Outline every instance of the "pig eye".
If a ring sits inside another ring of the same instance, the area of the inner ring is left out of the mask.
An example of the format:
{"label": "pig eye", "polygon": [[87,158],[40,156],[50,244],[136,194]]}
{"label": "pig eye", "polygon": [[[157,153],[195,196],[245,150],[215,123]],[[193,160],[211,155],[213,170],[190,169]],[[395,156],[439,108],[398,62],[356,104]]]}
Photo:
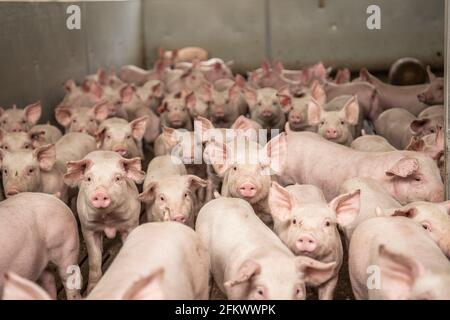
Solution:
{"label": "pig eye", "polygon": [[116,176],[115,179],[116,183],[117,182],[121,181],[121,177],[120,176]]}
{"label": "pig eye", "polygon": [[7,145],[3,145],[1,148],[5,150],[8,150],[8,146]]}
{"label": "pig eye", "polygon": [[277,102],[275,101],[274,100],[272,104],[274,105],[272,106],[277,106]]}
{"label": "pig eye", "polygon": [[22,120],[21,122],[22,124],[26,124],[28,122],[26,120]]}
{"label": "pig eye", "polygon": [[324,125],[325,123],[325,121],[323,119],[321,122],[320,120],[320,125]]}
{"label": "pig eye", "polygon": [[225,104],[229,104],[230,100],[228,99],[226,99],[225,102]]}
{"label": "pig eye", "polygon": [[237,171],[237,166],[233,166],[233,170],[236,171]]}
{"label": "pig eye", "polygon": [[90,119],[90,122],[94,122],[94,119]]}
{"label": "pig eye", "polygon": [[187,193],[185,193],[184,196],[186,198],[190,195]]}
{"label": "pig eye", "polygon": [[77,123],[77,121],[78,120],[74,119],[73,118],[72,123]]}
{"label": "pig eye", "polygon": [[422,223],[422,226],[425,230],[430,231],[431,231],[431,227],[427,222],[423,222],[425,223]]}
{"label": "pig eye", "polygon": [[257,292],[259,295],[263,296],[264,294],[263,290],[262,289],[258,289]]}
{"label": "pig eye", "polygon": [[328,227],[331,225],[330,221],[327,220],[325,223],[325,226]]}
{"label": "pig eye", "polygon": [[25,144],[24,147],[26,149],[28,149],[32,147],[28,144]]}
{"label": "pig eye", "polygon": [[345,123],[345,122],[341,120],[340,123],[342,125],[346,124]]}
{"label": "pig eye", "polygon": [[34,168],[30,168],[28,171],[28,174],[32,174],[34,172]]}
{"label": "pig eye", "polygon": [[131,139],[131,135],[127,135],[126,138],[127,139]]}
{"label": "pig eye", "polygon": [[8,174],[8,170],[6,169],[3,170],[4,175],[7,175]]}
{"label": "pig eye", "polygon": [[106,135],[106,139],[111,139],[111,136],[110,135]]}
{"label": "pig eye", "polygon": [[292,222],[294,225],[297,224],[297,220],[294,218],[292,221]]}
{"label": "pig eye", "polygon": [[434,129],[430,129],[431,134],[432,133],[435,133],[435,130]]}
{"label": "pig eye", "polygon": [[420,182],[421,181],[421,177],[420,176],[416,176],[415,179],[415,181]]}
{"label": "pig eye", "polygon": [[91,177],[89,177],[91,176],[87,177],[87,181],[90,182],[91,182]]}
{"label": "pig eye", "polygon": [[8,122],[5,120],[3,120],[2,123],[5,124]]}
{"label": "pig eye", "polygon": [[164,201],[165,199],[165,197],[161,195],[160,198],[161,201]]}

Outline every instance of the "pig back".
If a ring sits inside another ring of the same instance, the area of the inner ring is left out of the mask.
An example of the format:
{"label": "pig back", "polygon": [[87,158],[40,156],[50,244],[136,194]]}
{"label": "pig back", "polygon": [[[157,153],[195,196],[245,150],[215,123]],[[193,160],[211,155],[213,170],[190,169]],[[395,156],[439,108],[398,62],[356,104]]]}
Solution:
{"label": "pig back", "polygon": [[128,237],[119,253],[108,270],[88,297],[88,299],[121,299],[129,287],[136,281],[143,277],[147,276],[160,268],[164,269],[162,288],[164,299],[177,300],[206,299],[208,295],[209,257],[206,250],[199,237],[192,229],[176,222],[155,222],[144,224],[133,230]]}
{"label": "pig back", "polygon": [[72,132],[66,134],[56,142],[55,146],[56,150],[57,165],[61,172],[66,172],[66,163],[69,161],[73,161],[80,160],[86,156],[89,153],[96,150],[96,143],[95,139],[91,136],[84,133]]}

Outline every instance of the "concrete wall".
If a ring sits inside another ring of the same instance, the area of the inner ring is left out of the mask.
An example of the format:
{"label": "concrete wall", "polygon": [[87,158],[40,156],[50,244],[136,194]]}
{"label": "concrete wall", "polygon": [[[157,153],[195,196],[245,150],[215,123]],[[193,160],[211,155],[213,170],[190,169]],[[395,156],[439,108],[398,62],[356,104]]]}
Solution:
{"label": "concrete wall", "polygon": [[[444,37],[444,0],[338,0],[225,0],[145,0],[144,5],[144,24],[147,60],[151,64],[155,60],[157,47],[173,48],[189,45],[203,46],[213,55],[236,61],[235,70],[242,71],[256,67],[265,56],[281,59],[287,67],[294,68],[313,63],[320,59],[328,65],[338,66],[345,65],[356,70],[363,64],[371,69],[386,70],[393,61],[400,57],[413,56],[436,68],[443,67]],[[372,4],[380,5],[381,12],[381,30],[368,30],[366,26],[367,7]]]}
{"label": "concrete wall", "polygon": [[20,107],[41,99],[44,106],[44,119],[51,119],[53,115],[53,108],[61,99],[64,93],[62,85],[69,77],[80,81],[87,74],[95,72],[98,67],[117,67],[124,64],[132,64],[143,65],[144,57],[141,14],[141,1],[137,0],[128,1],[98,2],[74,2],[81,7],[81,30],[68,30],[66,26],[66,9],[72,2],[28,2],[0,3],[0,106],[8,107],[15,103]]}

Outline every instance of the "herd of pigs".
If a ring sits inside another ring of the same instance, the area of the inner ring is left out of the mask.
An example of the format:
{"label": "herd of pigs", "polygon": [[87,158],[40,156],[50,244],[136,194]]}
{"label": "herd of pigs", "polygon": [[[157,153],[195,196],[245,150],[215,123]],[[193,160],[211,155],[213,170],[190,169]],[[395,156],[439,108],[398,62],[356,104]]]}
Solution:
{"label": "herd of pigs", "polygon": [[[77,85],[72,79],[65,83],[66,95],[55,109],[55,119],[65,132],[50,124],[38,124],[42,112],[40,102],[21,108],[0,108],[0,160],[4,199],[0,204],[0,295],[5,299],[56,299],[54,265],[62,282],[67,299],[80,299],[81,288],[73,281],[81,245],[86,245],[89,267],[86,299],[208,299],[213,282],[229,299],[306,299],[306,288],[317,293],[319,299],[333,299],[343,261],[343,252],[348,250],[348,271],[354,296],[358,299],[450,299],[450,201],[444,201],[444,141],[443,78],[437,77],[428,69],[429,83],[407,86],[396,86],[381,81],[363,68],[357,79],[352,79],[348,69],[339,69],[335,76],[320,63],[298,70],[286,70],[281,63],[263,63],[261,68],[248,72],[247,77],[232,74],[229,63],[217,58],[208,59],[202,49],[189,48],[176,51],[162,51],[152,70],[144,70],[134,66],[123,66],[118,74],[100,70]],[[102,255],[104,236],[113,240],[117,235],[124,245],[102,276]]]}

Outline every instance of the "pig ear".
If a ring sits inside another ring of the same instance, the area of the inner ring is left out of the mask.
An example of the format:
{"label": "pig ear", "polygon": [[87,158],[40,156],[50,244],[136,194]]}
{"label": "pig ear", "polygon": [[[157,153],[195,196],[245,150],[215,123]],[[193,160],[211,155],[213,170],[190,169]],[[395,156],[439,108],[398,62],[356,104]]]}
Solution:
{"label": "pig ear", "polygon": [[202,187],[202,188],[207,186],[208,182],[206,180],[202,179],[197,176],[193,175],[187,175],[187,183],[190,190],[194,191]]}
{"label": "pig ear", "polygon": [[358,189],[352,192],[340,195],[335,198],[330,202],[329,207],[334,211],[336,215],[337,223],[342,227],[348,227],[355,219],[358,216],[360,208],[360,190]]}
{"label": "pig ear", "polygon": [[155,198],[155,191],[158,185],[159,184],[155,181],[152,181],[146,186],[142,193],[139,194],[138,199],[143,202],[146,203],[150,204],[154,202]]}
{"label": "pig ear", "polygon": [[141,170],[141,158],[137,157],[130,159],[126,159],[124,158],[120,160],[120,163],[125,172],[127,177],[132,180],[136,183],[139,184],[143,182],[145,177],[145,172]]}
{"label": "pig ear", "polygon": [[164,84],[160,81],[159,81],[154,85],[152,86],[151,91],[152,89],[152,94],[154,97],[161,98],[164,94]]}
{"label": "pig ear", "polygon": [[406,150],[412,151],[416,151],[420,152],[424,150],[425,146],[425,141],[424,143],[423,139],[414,136],[412,137],[411,138],[410,142],[408,145],[405,149]]}
{"label": "pig ear", "polygon": [[106,119],[107,119],[110,114],[111,107],[109,102],[107,101],[101,101],[92,107],[92,111],[96,120],[100,122]]}
{"label": "pig ear", "polygon": [[89,92],[96,96],[97,98],[101,98],[103,95],[103,89],[101,85],[96,81],[92,81],[89,86]]}
{"label": "pig ear", "polygon": [[149,275],[142,278],[134,282],[126,291],[121,300],[163,300],[164,298],[163,284],[164,272],[164,268],[160,268],[155,271]]}
{"label": "pig ear", "polygon": [[436,79],[436,78],[435,74],[431,71],[431,68],[428,64],[426,68],[426,69],[429,79],[430,83],[431,82]]}
{"label": "pig ear", "polygon": [[149,118],[148,116],[145,116],[138,118],[129,123],[132,130],[132,135],[134,139],[138,140],[142,140],[146,130],[147,122]]}
{"label": "pig ear", "polygon": [[313,98],[311,98],[311,99],[307,104],[307,112],[308,124],[311,125],[318,125],[320,121],[321,117],[322,108],[320,104]]}
{"label": "pig ear", "polygon": [[283,63],[281,61],[277,61],[274,65],[273,68],[274,72],[278,74],[281,74],[283,72],[284,68]]}
{"label": "pig ear", "polygon": [[290,93],[288,87],[286,87],[282,89],[277,93],[277,96],[283,112],[286,113],[287,113],[291,110],[292,106],[292,98]]}
{"label": "pig ear", "polygon": [[287,138],[286,133],[283,132],[278,135],[272,139],[265,145],[264,149],[264,153],[267,157],[269,162],[270,169],[277,174],[281,174],[284,168],[286,162],[287,156]]}
{"label": "pig ear", "polygon": [[423,267],[414,260],[402,254],[390,251],[385,245],[380,245],[378,255],[378,266],[381,272],[380,276],[381,284],[381,289],[388,300],[402,300],[409,299],[411,295],[416,279],[423,273]]}
{"label": "pig ear", "polygon": [[273,217],[283,222],[287,221],[290,218],[292,210],[295,205],[295,201],[291,194],[283,187],[276,182],[273,182],[269,191],[268,203],[271,214]]}
{"label": "pig ear", "polygon": [[230,152],[226,144],[217,141],[213,141],[207,145],[207,149],[209,152],[209,157],[207,162],[212,165],[217,174],[221,177],[223,177],[225,173],[231,165],[230,160]]}
{"label": "pig ear", "polygon": [[124,103],[129,103],[132,99],[136,89],[135,88],[133,84],[128,84],[120,89],[120,93],[121,101]]}
{"label": "pig ear", "polygon": [[244,91],[244,97],[248,105],[252,108],[256,105],[257,101],[257,92],[254,90],[249,88],[245,88]]}
{"label": "pig ear", "polygon": [[88,159],[81,159],[83,160],[73,161],[69,161],[66,163],[67,171],[65,175],[64,176],[64,181],[68,186],[72,187],[76,187],[83,178],[85,171],[92,165],[92,161]]}
{"label": "pig ear", "polygon": [[350,82],[351,77],[350,70],[347,68],[343,68],[345,69],[339,69],[335,77],[335,83],[338,84],[342,84]]}
{"label": "pig ear", "polygon": [[41,103],[40,102],[36,102],[36,103],[29,105],[24,108],[25,118],[26,116],[27,121],[33,125],[37,123],[41,117],[42,111]]}
{"label": "pig ear", "polygon": [[349,99],[345,104],[342,110],[343,113],[347,122],[352,125],[356,125],[358,123],[359,117],[359,106],[357,98],[357,96],[355,95]]}
{"label": "pig ear", "polygon": [[105,135],[107,128],[106,126],[102,124],[96,131],[94,136],[97,144],[97,148],[100,149],[103,143]]}
{"label": "pig ear", "polygon": [[391,176],[396,176],[400,177],[405,178],[413,174],[418,170],[419,166],[418,161],[414,158],[408,157],[404,157],[399,160],[387,171],[386,170],[386,175]]}
{"label": "pig ear", "polygon": [[237,273],[234,278],[224,283],[224,285],[226,289],[230,289],[235,286],[249,281],[253,277],[261,273],[261,266],[258,262],[251,260],[246,260],[240,267]]}
{"label": "pig ear", "polygon": [[58,123],[64,127],[68,127],[70,124],[72,117],[72,111],[70,108],[66,107],[57,107],[55,110],[55,117]]}
{"label": "pig ear", "polygon": [[396,216],[400,216],[410,218],[414,218],[418,213],[417,209],[413,207],[412,207],[404,206],[406,207],[397,208],[386,210],[384,211],[384,215],[387,216],[392,216],[392,217]]}
{"label": "pig ear", "polygon": [[209,140],[208,130],[214,129],[214,126],[211,121],[203,117],[199,116],[198,115],[194,122],[194,125],[195,131],[200,133],[200,137],[203,143]]}
{"label": "pig ear", "polygon": [[52,300],[46,291],[33,282],[18,275],[12,272],[9,272],[4,275],[5,280],[4,281],[3,300]]}
{"label": "pig ear", "polygon": [[42,146],[34,150],[33,149],[33,154],[36,159],[38,160],[40,169],[44,171],[50,171],[53,167],[56,161],[56,152],[55,145],[53,144],[47,144],[49,145]]}
{"label": "pig ear", "polygon": [[74,80],[72,79],[67,80],[64,84],[65,91],[69,93],[76,89],[76,84]]}
{"label": "pig ear", "polygon": [[359,77],[361,81],[363,81],[367,82],[372,83],[371,75],[367,69],[367,68],[364,67],[360,69]]}
{"label": "pig ear", "polygon": [[242,87],[237,83],[234,84],[234,85],[229,88],[228,94],[229,98],[231,101],[235,101],[238,99],[242,92]]}
{"label": "pig ear", "polygon": [[206,83],[199,87],[198,93],[199,93],[201,97],[204,102],[210,102],[212,99],[211,88],[210,84]]}
{"label": "pig ear", "polygon": [[422,119],[418,119],[411,122],[410,126],[410,130],[415,134],[421,134],[423,131],[425,127],[430,121],[430,119],[426,118]]}
{"label": "pig ear", "polygon": [[311,95],[320,105],[324,105],[326,102],[326,94],[323,86],[316,80],[315,79],[311,87]]}
{"label": "pig ear", "polygon": [[298,256],[296,260],[298,270],[302,273],[302,276],[306,284],[313,286],[319,286],[333,277],[335,270],[336,262],[324,263],[316,260],[309,257],[303,256]]}
{"label": "pig ear", "polygon": [[197,102],[197,99],[195,95],[195,92],[191,92],[191,93],[187,95],[185,99],[186,107],[190,110],[192,110],[195,106]]}

